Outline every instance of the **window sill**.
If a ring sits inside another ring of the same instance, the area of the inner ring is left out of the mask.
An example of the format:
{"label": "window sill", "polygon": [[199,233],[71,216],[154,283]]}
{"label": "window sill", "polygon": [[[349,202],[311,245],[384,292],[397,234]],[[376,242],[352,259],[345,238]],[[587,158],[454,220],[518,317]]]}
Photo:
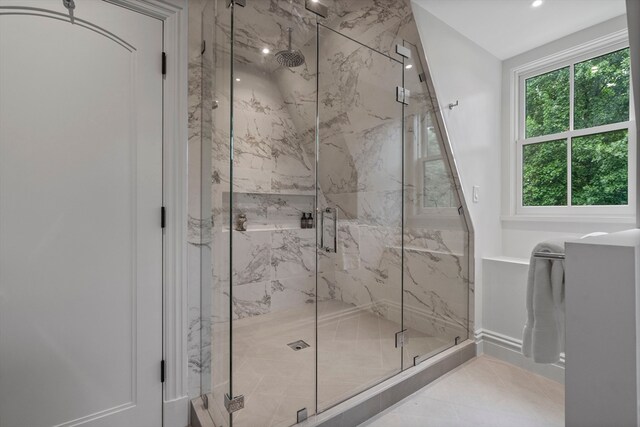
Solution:
{"label": "window sill", "polygon": [[602,224],[627,224],[635,226],[636,222],[635,216],[576,216],[578,215],[571,216],[567,215],[563,216],[558,215],[554,216],[550,215],[504,215],[500,217],[502,222],[546,222],[565,223]]}

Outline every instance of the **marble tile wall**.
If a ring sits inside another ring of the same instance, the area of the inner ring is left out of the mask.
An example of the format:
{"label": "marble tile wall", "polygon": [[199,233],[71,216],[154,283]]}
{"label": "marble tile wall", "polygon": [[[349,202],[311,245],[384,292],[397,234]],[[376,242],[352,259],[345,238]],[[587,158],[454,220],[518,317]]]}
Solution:
{"label": "marble tile wall", "polygon": [[[233,231],[233,299],[233,319],[238,319],[255,316],[289,308],[302,304],[315,304],[315,229],[280,229],[276,230]],[[229,233],[222,235],[228,242]],[[223,277],[222,280],[226,282],[229,278]]]}
{"label": "marble tile wall", "polygon": [[[201,369],[213,369],[213,387],[225,383],[228,338],[224,336],[231,320],[252,317],[316,301],[332,299],[367,308],[382,316],[399,323],[402,280],[404,275],[405,323],[417,330],[438,336],[453,337],[468,334],[469,312],[473,310],[473,260],[468,258],[471,232],[468,222],[455,211],[454,215],[414,221],[405,216],[419,200],[408,181],[403,201],[402,119],[416,114],[437,112],[438,104],[432,87],[418,81],[418,66],[403,75],[405,86],[412,86],[412,105],[404,110],[395,100],[395,86],[402,85],[403,66],[332,31],[332,29],[397,59],[395,45],[409,39],[422,52],[409,0],[324,0],[332,13],[319,30],[320,40],[317,45],[315,18],[303,9],[303,0],[248,1],[236,17],[234,80],[230,74],[230,18],[222,0],[191,0],[190,5],[189,124],[190,175],[189,236],[189,337],[190,395],[199,395]],[[310,210],[316,205],[338,207],[338,247],[336,253],[318,252],[317,290],[315,276],[316,230],[299,229],[299,213]],[[259,53],[263,45],[275,52],[285,47],[288,26],[294,27],[293,45],[307,58],[303,67],[282,68]],[[233,211],[229,203],[230,173],[230,80],[234,91]],[[316,201],[316,97],[320,106],[318,192]],[[444,159],[453,158],[441,122],[435,122]],[[248,231],[241,232],[230,229],[239,212],[248,215]],[[446,168],[450,184],[460,190],[458,175]],[[233,235],[232,268],[229,268],[229,235]],[[202,36],[212,48],[200,55]],[[229,276],[233,279],[233,301],[229,301]],[[201,296],[201,281],[211,284]],[[201,143],[212,148],[200,156]],[[202,29],[202,11],[209,14]]]}
{"label": "marble tile wall", "polygon": [[[432,109],[427,91],[415,74],[402,76],[402,66],[329,30],[320,30],[320,136],[318,181],[327,202],[338,207],[342,225],[339,231],[339,247],[332,266],[336,271],[334,284],[325,278],[318,290],[320,296],[329,296],[357,306],[366,307],[391,320],[399,321],[402,281],[404,276],[405,326],[430,334],[453,340],[457,336],[467,336],[468,308],[468,261],[465,255],[467,233],[460,223],[456,206],[445,228],[426,221],[410,221],[408,213],[416,211],[413,205],[422,201],[411,195],[411,183],[408,179],[417,165],[413,159],[405,159],[406,196],[405,201],[405,232],[402,234],[402,116],[409,118],[416,114],[429,114]],[[360,41],[365,40],[380,51],[393,56],[398,33],[410,34],[403,29],[410,21],[403,6],[393,11],[377,9],[363,13],[354,5],[343,5],[345,14],[333,28]],[[404,109],[393,100],[395,87],[414,82],[410,106]],[[403,236],[405,247],[403,272],[401,247]],[[445,174],[445,185],[451,186],[452,180]],[[333,76],[327,81],[322,80],[322,74]],[[410,144],[409,135],[405,135],[405,144]],[[443,186],[441,178],[436,184]]]}

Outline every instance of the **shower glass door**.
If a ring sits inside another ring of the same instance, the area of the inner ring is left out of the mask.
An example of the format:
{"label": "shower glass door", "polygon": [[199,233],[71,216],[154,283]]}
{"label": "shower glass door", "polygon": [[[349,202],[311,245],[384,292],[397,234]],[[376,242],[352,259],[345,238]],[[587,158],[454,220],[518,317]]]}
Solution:
{"label": "shower glass door", "polygon": [[402,221],[403,185],[403,104],[396,100],[396,90],[403,85],[403,63],[324,26],[318,25],[318,80],[318,151],[317,184],[318,224],[317,346],[318,410],[322,411],[400,372],[402,367],[402,348],[396,346],[396,336],[402,329]]}
{"label": "shower glass door", "polygon": [[317,39],[315,15],[305,9],[303,1],[252,1],[244,7],[233,6],[232,46],[231,153],[230,185],[226,186],[226,219],[230,270],[231,354],[231,377],[230,398],[244,400],[244,408],[232,414],[233,427],[288,426],[316,412],[315,387],[316,235],[311,217],[315,217],[316,180],[315,176],[316,90],[316,53]]}

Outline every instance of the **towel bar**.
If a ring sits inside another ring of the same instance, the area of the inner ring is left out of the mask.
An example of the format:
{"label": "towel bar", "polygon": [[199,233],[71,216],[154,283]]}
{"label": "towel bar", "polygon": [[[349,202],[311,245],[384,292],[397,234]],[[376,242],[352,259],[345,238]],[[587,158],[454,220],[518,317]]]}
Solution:
{"label": "towel bar", "polygon": [[553,260],[564,260],[565,258],[565,254],[561,253],[541,252],[534,252],[533,256],[536,258],[550,259]]}

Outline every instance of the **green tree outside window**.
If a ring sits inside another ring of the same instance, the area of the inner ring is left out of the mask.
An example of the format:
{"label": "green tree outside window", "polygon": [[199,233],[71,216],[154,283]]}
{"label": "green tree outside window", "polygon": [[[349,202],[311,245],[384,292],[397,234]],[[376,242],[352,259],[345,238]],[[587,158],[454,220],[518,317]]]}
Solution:
{"label": "green tree outside window", "polygon": [[[568,165],[571,164],[571,205],[578,206],[613,205],[628,205],[628,129],[623,129],[545,141],[522,145],[522,206],[566,206],[568,189]],[[531,138],[629,121],[630,64],[628,48],[574,64],[573,130],[570,126],[571,104],[570,100],[571,86],[570,73],[572,67],[566,67],[529,78],[525,82],[525,138]],[[571,144],[569,159],[566,144]]]}

